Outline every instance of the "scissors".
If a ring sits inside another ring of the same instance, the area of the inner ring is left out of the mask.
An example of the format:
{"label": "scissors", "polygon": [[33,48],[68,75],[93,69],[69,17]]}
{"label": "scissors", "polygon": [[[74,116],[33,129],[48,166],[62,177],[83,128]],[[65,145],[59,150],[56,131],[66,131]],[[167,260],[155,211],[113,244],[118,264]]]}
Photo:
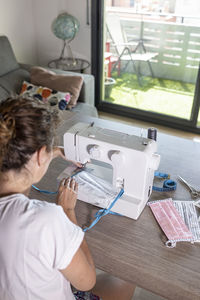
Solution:
{"label": "scissors", "polygon": [[195,198],[200,197],[200,191],[198,191],[185,180],[180,176],[178,174],[179,179],[187,186],[190,191],[191,195]]}

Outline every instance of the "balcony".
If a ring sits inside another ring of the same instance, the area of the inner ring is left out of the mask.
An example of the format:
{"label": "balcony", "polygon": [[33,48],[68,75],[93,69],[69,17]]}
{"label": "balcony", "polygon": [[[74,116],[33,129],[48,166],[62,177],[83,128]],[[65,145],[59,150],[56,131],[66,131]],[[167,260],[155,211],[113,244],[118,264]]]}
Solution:
{"label": "balcony", "polygon": [[[112,71],[109,75],[115,79],[115,83],[110,94],[105,96],[105,101],[111,102],[117,104],[149,111],[161,113],[189,120],[193,102],[196,80],[199,67],[200,57],[200,26],[193,24],[177,23],[177,20],[183,21],[185,16],[171,16],[167,22],[160,19],[157,21],[155,17],[151,17],[153,20],[141,15],[139,19],[134,13],[118,10],[117,12],[112,9],[107,11],[107,15],[117,13],[120,17],[120,24],[127,41],[137,45],[138,41],[143,41],[146,51],[159,53],[151,62],[154,78],[151,75],[147,63],[143,62],[135,62],[136,67],[140,69],[141,77],[141,84],[138,83],[138,79],[130,62],[123,71],[125,63],[121,61],[121,70],[119,76],[116,69],[112,67]],[[109,52],[117,56],[116,48],[107,31],[106,41],[109,46]],[[108,76],[108,65],[105,64],[105,68],[106,76]]]}

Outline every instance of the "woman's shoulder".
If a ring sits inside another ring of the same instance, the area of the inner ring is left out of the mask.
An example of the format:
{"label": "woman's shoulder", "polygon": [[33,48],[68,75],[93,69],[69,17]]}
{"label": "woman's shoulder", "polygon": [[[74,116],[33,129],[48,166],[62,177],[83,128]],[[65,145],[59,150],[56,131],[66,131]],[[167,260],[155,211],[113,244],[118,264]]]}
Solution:
{"label": "woman's shoulder", "polygon": [[34,226],[37,231],[39,227],[42,230],[46,230],[49,232],[57,232],[57,228],[58,229],[65,227],[67,227],[69,231],[71,227],[71,222],[65,214],[62,207],[54,203],[50,203],[48,202],[35,199],[30,199],[29,202],[30,215],[32,215],[32,217],[30,221],[32,229]]}
{"label": "woman's shoulder", "polygon": [[41,232],[45,232],[45,236],[50,238],[50,240],[63,240],[63,235],[67,235],[67,240],[69,243],[69,238],[72,238],[74,242],[77,240],[82,239],[84,234],[81,228],[77,225],[70,221],[66,214],[61,206],[54,203],[49,203],[49,202],[33,199],[29,201],[34,209],[34,216],[31,221],[33,222],[31,227],[38,231],[38,228]]}
{"label": "woman's shoulder", "polygon": [[49,202],[41,200],[35,199],[29,199],[30,203],[30,206],[33,207],[37,208],[41,208],[41,210],[44,209],[50,209],[48,210],[54,209],[58,206],[54,203]]}
{"label": "woman's shoulder", "polygon": [[64,213],[62,207],[54,203],[52,203],[45,201],[34,199],[29,199],[30,208],[34,209],[36,212],[38,217],[41,216],[44,218],[46,215],[48,219],[49,217],[53,218],[54,216],[63,215]]}

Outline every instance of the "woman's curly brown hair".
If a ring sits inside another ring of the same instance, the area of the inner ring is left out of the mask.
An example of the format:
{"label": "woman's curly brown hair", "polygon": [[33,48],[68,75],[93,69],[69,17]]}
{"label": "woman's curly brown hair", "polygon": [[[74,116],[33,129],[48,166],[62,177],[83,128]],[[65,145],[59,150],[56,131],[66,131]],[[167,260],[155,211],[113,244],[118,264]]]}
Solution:
{"label": "woman's curly brown hair", "polygon": [[10,98],[4,101],[0,105],[0,172],[5,172],[11,170],[19,170],[25,166],[32,154],[43,146],[46,146],[48,153],[52,148],[52,142],[55,134],[55,130],[59,122],[59,113],[57,110],[53,110],[48,106],[36,100],[17,97],[13,98]]}

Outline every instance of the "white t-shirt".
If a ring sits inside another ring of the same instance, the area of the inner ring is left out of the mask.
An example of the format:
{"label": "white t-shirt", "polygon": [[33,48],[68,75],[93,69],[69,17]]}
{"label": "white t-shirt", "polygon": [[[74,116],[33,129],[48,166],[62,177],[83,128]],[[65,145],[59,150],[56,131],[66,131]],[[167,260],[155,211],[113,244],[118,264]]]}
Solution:
{"label": "white t-shirt", "polygon": [[83,239],[84,234],[81,228],[72,223],[65,214],[61,206],[43,201],[35,200],[31,200],[22,194],[15,194],[7,197],[0,198],[0,300],[69,300],[74,299],[69,282],[64,277],[59,270],[64,269],[68,266],[79,247]]}

